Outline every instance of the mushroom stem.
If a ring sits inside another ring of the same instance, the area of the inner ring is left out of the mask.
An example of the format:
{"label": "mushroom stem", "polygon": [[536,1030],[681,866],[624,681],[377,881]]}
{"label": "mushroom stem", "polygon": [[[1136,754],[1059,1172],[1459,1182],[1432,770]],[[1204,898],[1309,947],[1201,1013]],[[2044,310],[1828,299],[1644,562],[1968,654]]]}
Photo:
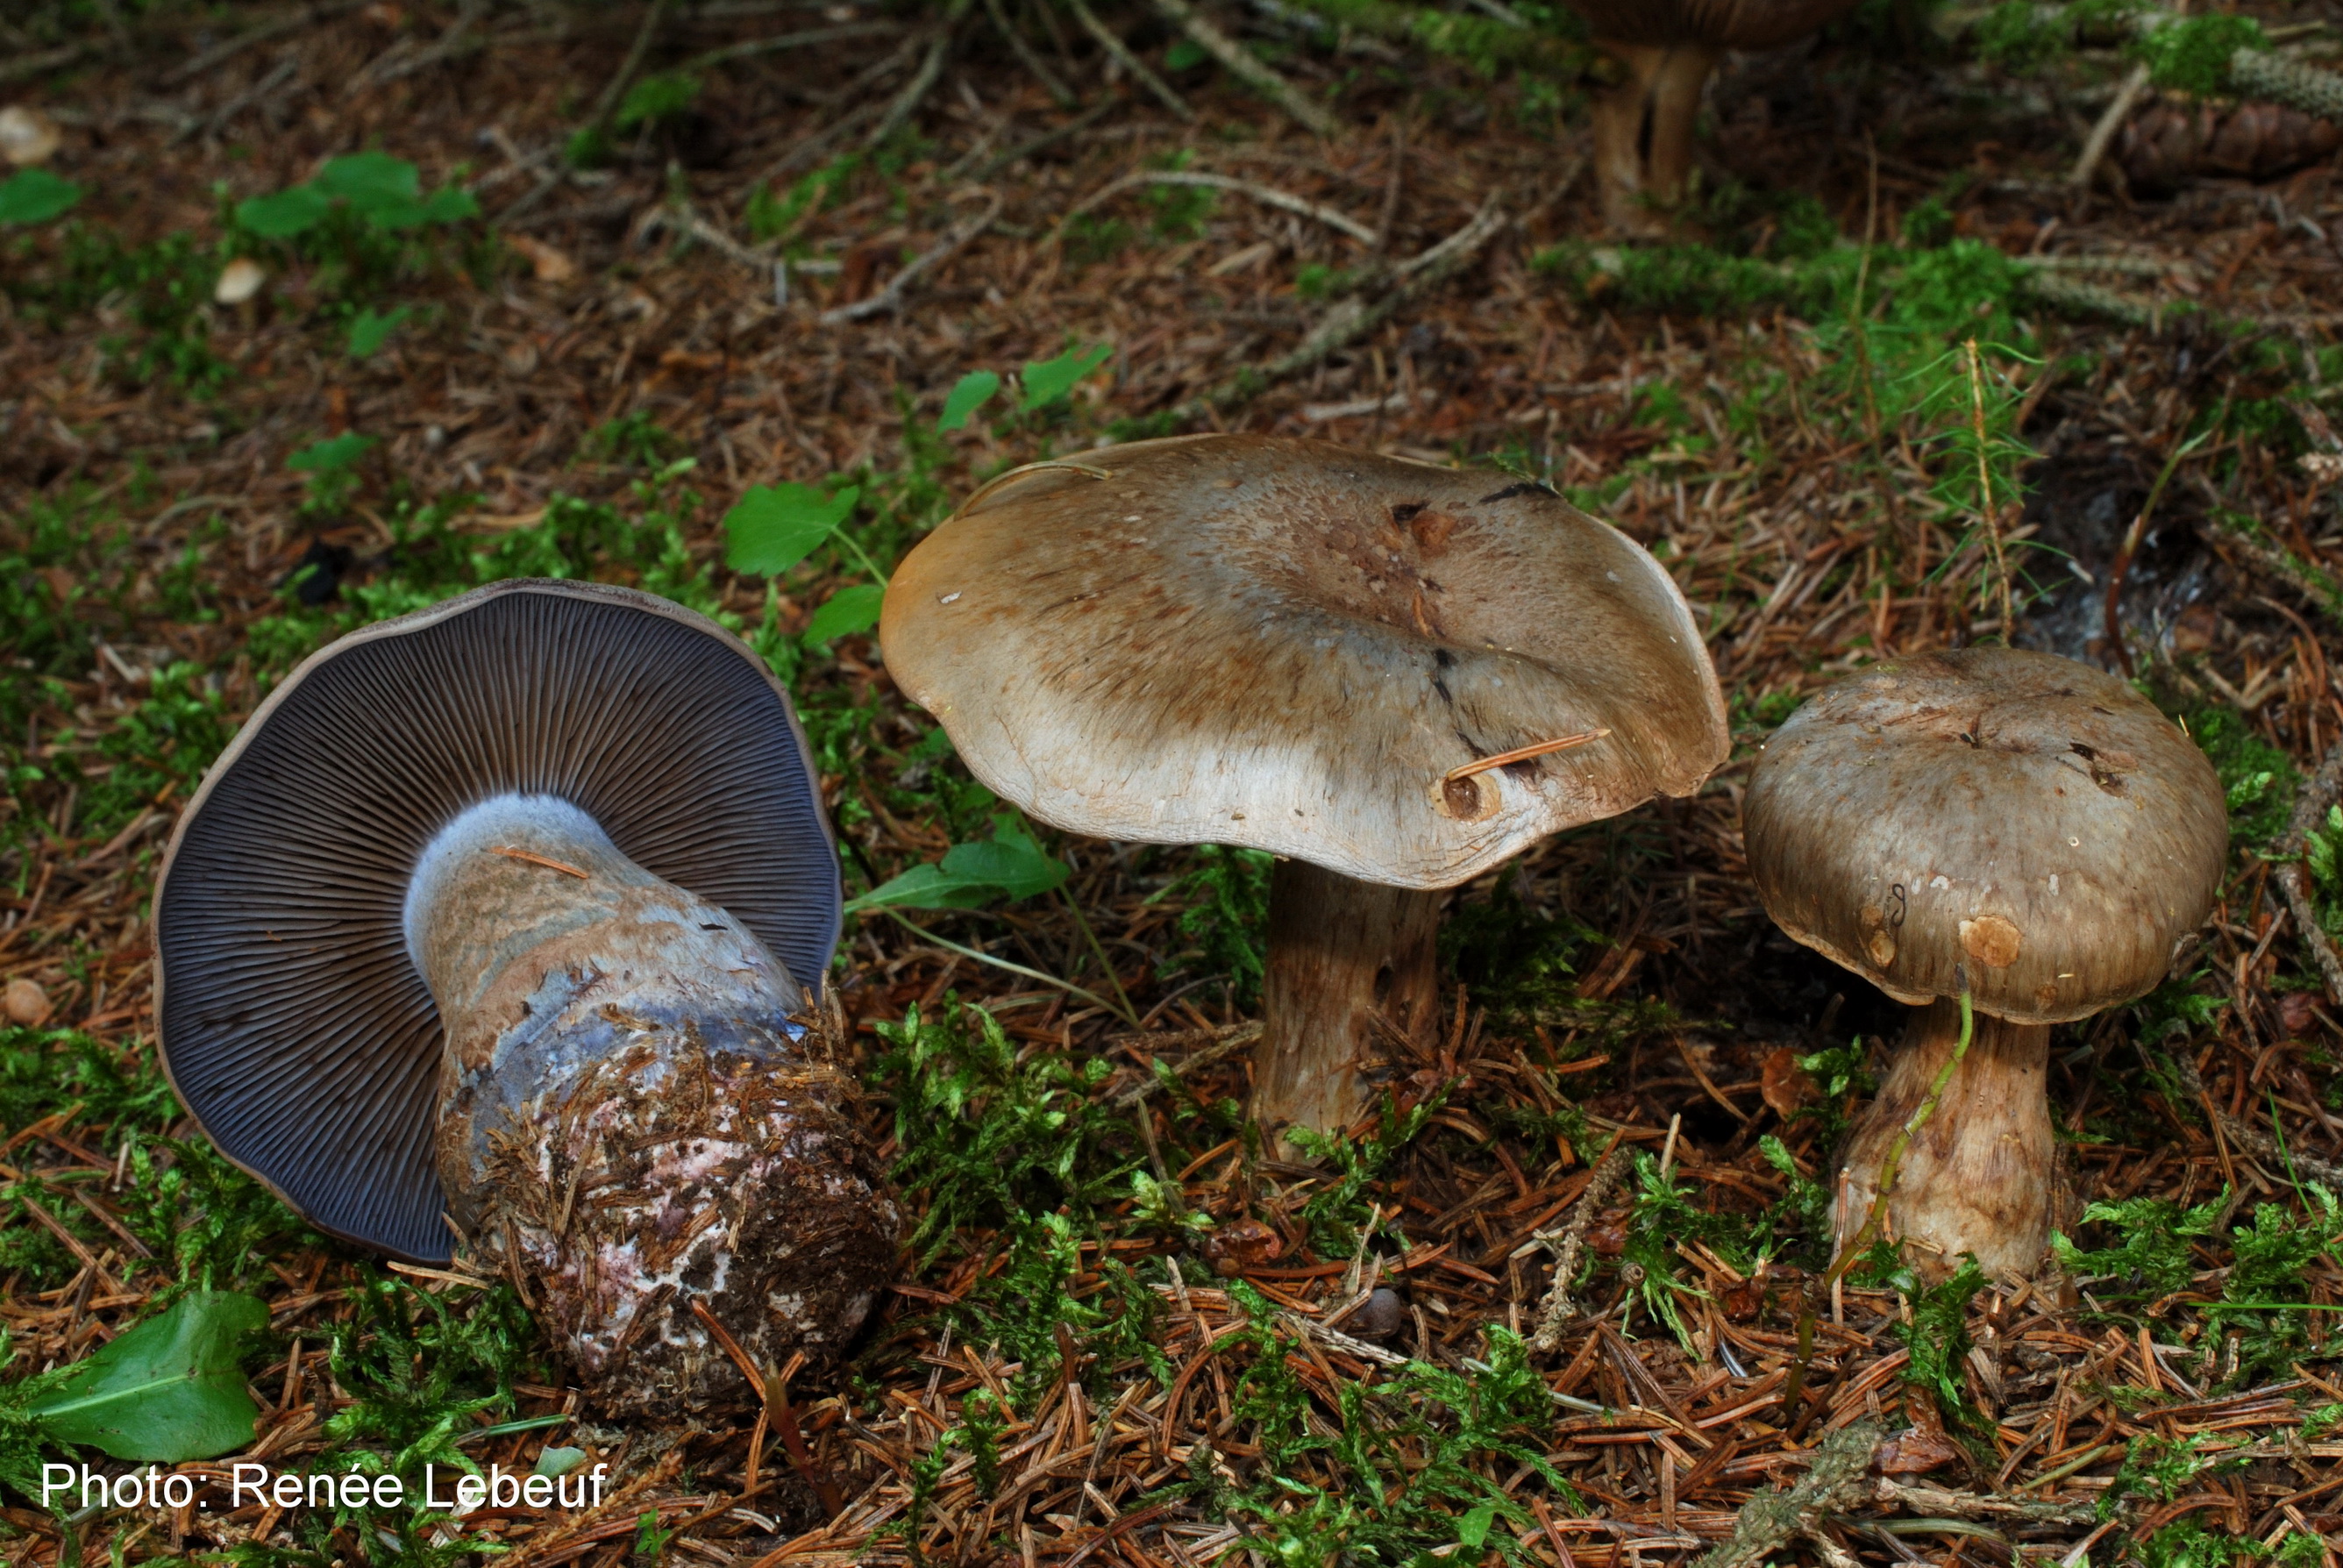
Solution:
{"label": "mushroom stem", "polygon": [[1262,1128],[1277,1132],[1280,1157],[1296,1157],[1284,1131],[1294,1126],[1329,1134],[1348,1129],[1367,1108],[1371,1090],[1364,1070],[1382,1055],[1373,1041],[1373,1019],[1378,1011],[1411,1035],[1429,1019],[1437,1003],[1436,943],[1441,894],[1363,882],[1296,859],[1277,861],[1272,875],[1264,1001],[1265,1030],[1256,1055],[1252,1114]]}
{"label": "mushroom stem", "polygon": [[1597,45],[1624,65],[1628,79],[1597,93],[1594,106],[1594,163],[1606,225],[1618,236],[1654,238],[1668,233],[1673,209],[1683,201],[1693,164],[1696,117],[1705,83],[1719,56],[1719,51],[1694,45],[1651,45],[1600,41]]}
{"label": "mushroom stem", "polygon": [[455,1227],[474,1249],[512,1271],[605,1410],[636,1413],[739,1402],[755,1393],[691,1309],[696,1300],[761,1364],[778,1366],[796,1349],[825,1358],[858,1326],[891,1267],[899,1221],[844,1110],[850,1088],[836,1071],[809,1058],[803,992],[787,970],[737,919],[628,859],[588,814],[554,797],[514,795],[475,805],[441,831],[421,856],[407,895],[407,944],[445,1026],[435,1161]]}
{"label": "mushroom stem", "polygon": [[[2047,1025],[2016,1023],[1978,1011],[1970,1046],[1932,1116],[1915,1131],[1897,1161],[1886,1209],[1890,1237],[1915,1243],[1911,1258],[1925,1278],[1940,1279],[1958,1267],[1963,1253],[1974,1253],[1990,1277],[2007,1279],[2032,1275],[2048,1241],[2056,1151],[2046,1094]],[[1873,1206],[1887,1153],[1955,1051],[1960,1030],[1959,1002],[1941,999],[1918,1010],[1908,1026],[1885,1084],[1857,1122],[1845,1149],[1834,1219],[1835,1244],[1843,1247],[1858,1235]]]}

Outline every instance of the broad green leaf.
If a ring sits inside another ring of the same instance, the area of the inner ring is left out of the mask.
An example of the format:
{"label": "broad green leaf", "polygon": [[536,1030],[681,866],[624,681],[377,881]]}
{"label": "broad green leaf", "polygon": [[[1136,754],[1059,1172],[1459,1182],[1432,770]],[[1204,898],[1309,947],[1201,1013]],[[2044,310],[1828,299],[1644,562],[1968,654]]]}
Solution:
{"label": "broad green leaf", "polygon": [[332,208],[331,199],[309,185],[298,185],[270,196],[252,198],[238,204],[234,212],[236,224],[250,233],[265,238],[291,238],[307,231],[325,219]]}
{"label": "broad green leaf", "polygon": [[287,470],[327,473],[347,468],[375,444],[375,438],[354,432],[347,432],[342,435],[319,441],[293,454],[287,462]]}
{"label": "broad green leaf", "polygon": [[81,186],[38,167],[24,169],[0,184],[0,225],[29,225],[45,222],[65,212],[77,203],[83,193]]}
{"label": "broad green leaf", "polygon": [[1208,53],[1192,39],[1183,36],[1176,40],[1166,52],[1165,64],[1167,68],[1174,72],[1182,72],[1203,62],[1208,56]]}
{"label": "broad green leaf", "polygon": [[613,118],[613,127],[622,132],[667,119],[686,111],[698,97],[701,85],[699,77],[681,72],[654,74],[639,81],[628,91]]}
{"label": "broad green leaf", "polygon": [[346,199],[362,213],[402,202],[414,203],[420,196],[419,174],[415,164],[375,150],[330,159],[309,184],[326,197]]}
{"label": "broad green leaf", "polygon": [[981,906],[1001,898],[1021,899],[1049,891],[1066,881],[1070,869],[1047,854],[1023,822],[1010,813],[995,816],[992,840],[957,844],[939,862],[917,866],[847,904],[849,911],[892,906],[919,909],[962,909]]}
{"label": "broad green leaf", "polygon": [[1494,1523],[1496,1513],[1496,1504],[1485,1503],[1471,1510],[1458,1523],[1458,1539],[1466,1549],[1479,1549],[1483,1545]]}
{"label": "broad green leaf", "polygon": [[425,219],[431,222],[452,223],[478,216],[480,209],[477,199],[468,192],[457,186],[448,186],[433,192],[422,204]]}
{"label": "broad green leaf", "polygon": [[867,631],[879,622],[885,589],[881,585],[861,584],[843,588],[830,597],[810,618],[801,640],[809,648],[820,648],[838,638]]}
{"label": "broad green leaf", "polygon": [[795,566],[822,542],[851,513],[860,497],[859,487],[848,487],[830,496],[806,486],[792,483],[773,487],[752,487],[726,515],[727,564],[734,571],[775,577]]}
{"label": "broad green leaf", "polygon": [[1022,374],[1023,407],[1028,412],[1043,407],[1066,397],[1077,383],[1104,364],[1113,352],[1110,346],[1101,345],[1089,349],[1072,348],[1051,360],[1027,363]]}
{"label": "broad green leaf", "polygon": [[556,1478],[566,1475],[579,1465],[587,1456],[585,1449],[575,1447],[548,1447],[542,1451],[533,1469],[534,1474]]}
{"label": "broad green leaf", "polygon": [[410,307],[403,306],[386,314],[367,309],[352,321],[347,340],[348,352],[352,357],[362,359],[369,357],[379,350],[410,313]]}
{"label": "broad green leaf", "polygon": [[258,1412],[246,1387],[240,1363],[247,1335],[266,1327],[268,1309],[254,1296],[232,1292],[201,1292],[183,1298],[165,1312],[123,1334],[67,1370],[29,1404],[26,1413],[45,1437],[96,1446],[118,1459],[176,1463],[229,1452],[253,1441]]}
{"label": "broad green leaf", "polygon": [[960,378],[949,394],[937,427],[939,432],[951,432],[962,428],[970,416],[994,395],[1001,383],[999,375],[989,370],[972,372]]}

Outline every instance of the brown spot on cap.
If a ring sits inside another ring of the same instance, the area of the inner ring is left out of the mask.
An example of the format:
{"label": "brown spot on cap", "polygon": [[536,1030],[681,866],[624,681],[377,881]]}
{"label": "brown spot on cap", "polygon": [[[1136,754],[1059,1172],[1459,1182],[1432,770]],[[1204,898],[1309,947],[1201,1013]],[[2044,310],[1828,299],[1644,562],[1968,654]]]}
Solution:
{"label": "brown spot on cap", "polygon": [[1998,916],[1989,914],[1959,923],[1958,930],[1961,943],[1966,952],[1980,963],[1993,969],[2004,969],[2016,962],[2023,948],[2023,934],[2016,925]]}

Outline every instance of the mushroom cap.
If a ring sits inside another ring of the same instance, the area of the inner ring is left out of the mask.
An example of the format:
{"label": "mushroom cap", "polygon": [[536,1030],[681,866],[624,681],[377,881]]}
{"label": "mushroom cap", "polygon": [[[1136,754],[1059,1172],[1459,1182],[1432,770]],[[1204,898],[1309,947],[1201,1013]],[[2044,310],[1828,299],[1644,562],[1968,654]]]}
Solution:
{"label": "mushroom cap", "polygon": [[[1430,890],[1467,880],[1549,833],[1695,789],[1729,749],[1723,699],[1690,611],[1668,573],[1629,538],[1534,484],[1394,460],[1308,439],[1209,436],[1131,444],[1016,473],[985,488],[910,553],[889,587],[880,631],[888,668],[901,689],[940,720],[975,776],[1029,813],[1067,830],[1125,840],[1244,845],[1304,859],[1365,881]],[[1443,785],[1452,769],[1513,749],[1603,729],[1605,738]]]}
{"label": "mushroom cap", "polygon": [[443,1048],[439,1015],[407,951],[404,904],[418,857],[444,824],[472,804],[506,792],[556,795],[589,814],[633,861],[738,916],[802,985],[819,986],[840,928],[840,878],[806,742],[783,690],[745,644],[691,610],[631,589],[574,581],[506,580],[344,638],[306,659],[245,724],[178,821],[156,897],[156,1007],[164,1066],[183,1101],[220,1150],[324,1231],[409,1260],[445,1260],[451,1247],[432,1155]]}
{"label": "mushroom cap", "polygon": [[2049,654],[1982,647],[1891,660],[1834,686],[1804,706],[1769,740],[1749,782],[1743,812],[1751,872],[1771,916],[1789,934],[1911,1005],[1959,994],[1964,973],[1977,1009],[2018,1022],[2075,1020],[2148,990],[2167,974],[2177,942],[2205,918],[2224,870],[2227,836],[2225,794],[2211,765],[2192,739],[2128,685],[2096,668]]}
{"label": "mushroom cap", "polygon": [[1564,0],[1586,20],[1596,40],[1651,46],[1697,45],[1717,49],[1757,51],[1781,47],[1812,33],[1855,6],[1859,0]]}

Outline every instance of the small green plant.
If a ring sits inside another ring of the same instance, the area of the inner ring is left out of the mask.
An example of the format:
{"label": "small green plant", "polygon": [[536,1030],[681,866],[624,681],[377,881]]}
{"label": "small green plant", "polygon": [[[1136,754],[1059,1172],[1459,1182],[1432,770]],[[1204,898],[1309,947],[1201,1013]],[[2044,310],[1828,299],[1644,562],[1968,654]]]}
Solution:
{"label": "small green plant", "polygon": [[2062,1266],[2079,1276],[2097,1276],[2114,1282],[2117,1287],[2155,1298],[2187,1289],[2195,1271],[2194,1244],[2212,1233],[2224,1201],[2217,1199],[2184,1211],[2177,1203],[2150,1196],[2092,1203],[2084,1210],[2082,1222],[2110,1225],[2118,1240],[2111,1248],[2082,1250],[2062,1234],[2053,1234],[2052,1246]]}
{"label": "small green plant", "polygon": [[[1081,381],[1103,366],[1113,354],[1111,347],[1102,345],[1085,347],[1071,345],[1062,353],[1047,360],[1026,363],[1019,378],[1021,393],[1017,413],[1028,417],[1063,404]],[[949,393],[936,428],[940,434],[958,430],[999,391],[1003,382],[997,373],[984,369],[964,375]]]}
{"label": "small green plant", "polygon": [[1020,816],[1007,810],[994,815],[990,840],[956,843],[938,862],[919,864],[847,903],[848,913],[886,908],[950,910],[977,908],[1004,899],[1012,900],[1039,896],[1060,888],[1071,875],[1068,867],[1047,854]]}
{"label": "small green plant", "polygon": [[317,518],[334,518],[345,510],[361,481],[356,465],[376,443],[376,438],[355,432],[346,432],[300,448],[287,458],[287,470],[306,475],[307,494],[302,508],[304,515]]}
{"label": "small green plant", "polygon": [[696,102],[703,85],[698,76],[683,72],[664,72],[644,76],[628,89],[612,117],[612,127],[621,133],[651,127],[687,113]]}
{"label": "small green plant", "polygon": [[251,235],[269,240],[292,240],[330,231],[342,222],[377,235],[407,233],[431,226],[451,224],[478,215],[478,202],[459,186],[444,186],[425,196],[417,166],[408,161],[372,151],[332,158],[309,180],[269,196],[246,199],[233,208],[236,226]]}
{"label": "small green plant", "polygon": [[0,184],[0,226],[25,226],[48,222],[74,207],[83,194],[81,186],[39,167],[22,169]]}
{"label": "small green plant", "polygon": [[2259,24],[2248,16],[2218,12],[2180,18],[2151,30],[2138,40],[2137,50],[2149,65],[2155,85],[2207,97],[2224,95],[2229,88],[2232,58],[2238,49],[2267,49],[2269,41]]}
{"label": "small green plant", "polygon": [[1227,977],[1238,1004],[1250,1008],[1258,1000],[1265,976],[1267,924],[1271,873],[1274,857],[1262,850],[1206,844],[1194,849],[1192,869],[1167,886],[1155,899],[1186,902],[1176,926],[1183,940],[1192,946],[1162,960],[1161,972],[1168,977],[1198,961],[1206,971]]}

